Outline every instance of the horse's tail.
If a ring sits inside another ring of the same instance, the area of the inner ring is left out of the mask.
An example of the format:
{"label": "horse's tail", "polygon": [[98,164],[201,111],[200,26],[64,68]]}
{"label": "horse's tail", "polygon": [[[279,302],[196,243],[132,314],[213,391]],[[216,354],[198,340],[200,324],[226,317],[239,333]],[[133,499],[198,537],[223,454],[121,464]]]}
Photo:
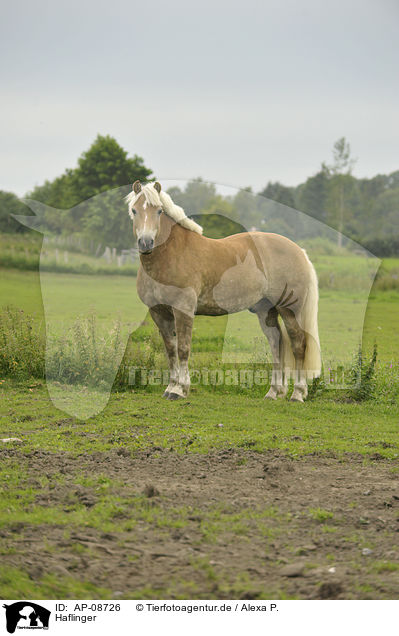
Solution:
{"label": "horse's tail", "polygon": [[300,323],[305,332],[306,344],[304,363],[304,368],[308,380],[320,376],[321,370],[321,360],[320,345],[318,329],[318,303],[319,299],[318,288],[318,281],[316,272],[305,250],[303,250],[309,266],[310,274],[310,280],[307,295],[302,310]]}

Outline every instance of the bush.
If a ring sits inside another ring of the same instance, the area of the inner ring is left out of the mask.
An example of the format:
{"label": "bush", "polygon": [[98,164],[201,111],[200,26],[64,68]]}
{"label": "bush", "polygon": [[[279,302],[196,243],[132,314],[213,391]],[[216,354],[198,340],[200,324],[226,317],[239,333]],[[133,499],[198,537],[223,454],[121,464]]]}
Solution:
{"label": "bush", "polygon": [[8,307],[0,314],[0,371],[4,376],[8,376],[20,379],[28,379],[31,377],[44,378],[45,374],[44,359],[45,341],[43,332],[37,324],[33,317],[27,315],[21,310]]}
{"label": "bush", "polygon": [[113,382],[124,352],[124,344],[121,337],[121,326],[118,321],[107,333],[100,334],[95,316],[91,315],[86,318],[76,320],[71,329],[62,337],[53,337],[49,336],[46,353],[46,375],[48,380],[72,384],[78,383],[101,388],[108,388]]}
{"label": "bush", "polygon": [[102,259],[78,250],[76,245],[71,251],[68,242],[64,243],[69,249],[70,262],[66,262],[60,258],[56,260],[56,248],[61,249],[63,243],[59,241],[52,247],[45,243],[42,251],[43,236],[35,232],[26,235],[10,234],[0,234],[0,267],[17,269],[27,271],[34,271],[53,272],[70,274],[93,275],[110,275],[137,276],[139,262],[131,262],[118,267],[116,263],[108,263]]}
{"label": "bush", "polygon": [[374,288],[381,291],[394,290],[399,290],[399,268],[393,268],[389,270],[383,265],[379,270],[377,274],[376,278],[374,282]]}
{"label": "bush", "polygon": [[20,310],[9,307],[0,313],[0,375],[26,380],[33,377],[42,378],[67,384],[78,384],[108,389],[114,383],[115,388],[125,389],[129,388],[129,373],[131,367],[153,368],[156,348],[151,340],[140,345],[130,339],[125,353],[125,342],[122,337],[120,322],[116,322],[112,328],[101,333],[94,315],[77,319],[72,327],[62,336],[47,335],[47,346],[44,332],[37,320]]}
{"label": "bush", "polygon": [[388,238],[374,238],[366,240],[359,240],[366,249],[376,256],[381,258],[399,256],[399,236],[393,236]]}

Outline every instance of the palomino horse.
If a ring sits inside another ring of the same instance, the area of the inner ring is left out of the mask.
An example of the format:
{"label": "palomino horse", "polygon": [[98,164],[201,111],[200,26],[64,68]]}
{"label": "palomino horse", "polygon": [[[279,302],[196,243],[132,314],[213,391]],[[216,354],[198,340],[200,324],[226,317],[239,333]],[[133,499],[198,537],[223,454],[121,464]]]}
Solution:
{"label": "palomino horse", "polygon": [[170,382],[164,394],[170,400],[187,396],[190,384],[188,366],[194,315],[217,316],[247,310],[257,314],[262,329],[270,344],[273,361],[271,386],[265,397],[272,399],[287,395],[288,377],[294,377],[294,387],[291,400],[302,402],[307,395],[307,380],[320,375],[321,363],[317,320],[318,304],[318,286],[316,273],[305,251],[289,239],[273,233],[254,232],[242,233],[216,240],[202,236],[202,228],[186,216],[182,208],[174,204],[170,196],[161,190],[159,182],[142,185],[136,180],[131,193],[126,198],[133,223],[133,232],[138,242],[141,265],[138,272],[137,287],[139,297],[147,305],[164,341],[170,372]]}

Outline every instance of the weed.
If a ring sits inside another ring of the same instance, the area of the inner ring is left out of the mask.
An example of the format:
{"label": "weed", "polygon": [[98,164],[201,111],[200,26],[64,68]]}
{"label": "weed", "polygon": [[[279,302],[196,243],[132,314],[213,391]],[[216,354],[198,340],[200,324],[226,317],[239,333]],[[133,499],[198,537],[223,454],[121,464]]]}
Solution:
{"label": "weed", "polygon": [[313,508],[309,509],[310,514],[312,518],[320,522],[320,523],[324,523],[327,519],[329,519],[333,518],[333,513],[319,507],[317,508]]}
{"label": "weed", "polygon": [[373,398],[376,386],[376,380],[375,376],[377,356],[377,346],[375,343],[371,357],[367,360],[360,346],[359,348],[351,369],[351,376],[349,381],[351,386],[349,393],[349,397],[355,401],[359,402],[371,399]]}

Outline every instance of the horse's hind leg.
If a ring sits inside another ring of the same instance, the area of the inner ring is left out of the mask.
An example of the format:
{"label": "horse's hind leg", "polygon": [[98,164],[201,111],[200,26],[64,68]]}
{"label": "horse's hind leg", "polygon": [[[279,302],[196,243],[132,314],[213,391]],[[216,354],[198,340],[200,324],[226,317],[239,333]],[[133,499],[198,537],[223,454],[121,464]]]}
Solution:
{"label": "horse's hind leg", "polygon": [[157,305],[157,306],[150,308],[150,313],[159,330],[164,342],[169,368],[169,384],[164,393],[163,397],[169,398],[173,388],[179,380],[179,367],[176,330],[174,315],[172,309],[164,305]]}
{"label": "horse's hind leg", "polygon": [[295,372],[294,389],[291,398],[292,401],[296,401],[303,402],[306,397],[308,392],[307,383],[306,372],[304,369],[304,364],[306,345],[306,336],[305,332],[300,326],[292,309],[280,307],[279,310],[281,316],[284,322],[288,335],[290,339],[295,360]]}
{"label": "horse's hind leg", "polygon": [[281,329],[278,320],[278,314],[276,308],[272,306],[269,302],[265,300],[258,304],[255,309],[261,327],[268,340],[272,355],[273,363],[272,377],[270,388],[264,398],[275,400],[279,396],[284,397],[287,392],[287,386],[284,379],[283,372],[283,343]]}

